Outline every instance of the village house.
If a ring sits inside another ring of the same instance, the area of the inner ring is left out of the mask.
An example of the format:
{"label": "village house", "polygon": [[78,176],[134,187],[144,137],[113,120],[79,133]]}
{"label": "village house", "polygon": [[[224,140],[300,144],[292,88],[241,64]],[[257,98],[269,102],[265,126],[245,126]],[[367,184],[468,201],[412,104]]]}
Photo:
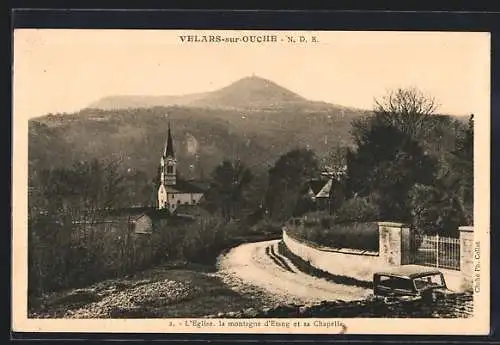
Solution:
{"label": "village house", "polygon": [[73,224],[83,229],[88,225],[104,228],[108,231],[115,229],[127,229],[131,232],[138,234],[152,234],[155,224],[164,220],[171,215],[167,212],[159,212],[155,208],[141,207],[133,207],[131,208],[109,209],[95,211],[97,212],[87,215],[83,215],[78,219],[72,222]]}
{"label": "village house", "polygon": [[326,171],[321,174],[322,177],[311,179],[304,184],[302,188],[301,194],[307,198],[311,204],[314,211],[328,211],[329,213],[333,213],[335,208],[340,200],[343,198],[343,189],[341,183],[339,183],[342,177],[345,173],[345,167],[334,172],[330,171]]}
{"label": "village house", "polygon": [[315,205],[319,209],[327,209],[331,191],[332,187],[332,179],[312,179],[307,182],[305,187],[307,191],[306,194]]}

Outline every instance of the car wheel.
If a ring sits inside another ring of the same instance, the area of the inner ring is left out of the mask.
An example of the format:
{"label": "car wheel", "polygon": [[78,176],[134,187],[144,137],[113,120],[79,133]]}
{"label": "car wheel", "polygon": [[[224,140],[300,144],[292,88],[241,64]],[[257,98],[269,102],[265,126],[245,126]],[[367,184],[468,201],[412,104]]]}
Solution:
{"label": "car wheel", "polygon": [[434,291],[430,291],[423,294],[423,299],[427,302],[431,303],[435,303],[437,301],[437,297],[435,292]]}
{"label": "car wheel", "polygon": [[372,302],[377,300],[377,296],[372,294],[371,294],[367,296],[366,299],[367,301]]}
{"label": "car wheel", "polygon": [[397,302],[397,298],[393,297],[384,297],[384,298],[383,302],[388,305],[391,305]]}

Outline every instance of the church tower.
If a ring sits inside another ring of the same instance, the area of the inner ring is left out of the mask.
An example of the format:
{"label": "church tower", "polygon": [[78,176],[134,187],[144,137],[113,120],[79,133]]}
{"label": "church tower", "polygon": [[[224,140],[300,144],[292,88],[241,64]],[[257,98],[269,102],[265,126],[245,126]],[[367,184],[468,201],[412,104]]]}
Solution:
{"label": "church tower", "polygon": [[177,181],[176,174],[177,176],[176,167],[177,162],[175,158],[173,146],[173,141],[171,132],[170,123],[168,127],[168,132],[167,141],[164,150],[163,154],[160,161],[161,166],[160,179],[160,186],[158,192],[158,209],[168,208],[167,187],[171,187],[176,185]]}
{"label": "church tower", "polygon": [[176,185],[176,174],[177,176],[176,166],[177,162],[175,158],[173,146],[173,141],[170,127],[169,123],[167,141],[162,158],[163,164],[164,169],[162,169],[164,174],[164,184],[168,186],[172,186]]}

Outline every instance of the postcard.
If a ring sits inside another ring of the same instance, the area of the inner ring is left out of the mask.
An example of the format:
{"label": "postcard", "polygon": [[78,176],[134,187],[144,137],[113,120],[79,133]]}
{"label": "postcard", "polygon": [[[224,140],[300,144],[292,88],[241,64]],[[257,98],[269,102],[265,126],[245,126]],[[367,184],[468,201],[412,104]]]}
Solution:
{"label": "postcard", "polygon": [[12,282],[13,332],[28,332],[402,334],[457,335],[489,334],[490,136],[490,35],[478,32],[314,31],[18,29],[14,30],[13,93],[13,173]]}

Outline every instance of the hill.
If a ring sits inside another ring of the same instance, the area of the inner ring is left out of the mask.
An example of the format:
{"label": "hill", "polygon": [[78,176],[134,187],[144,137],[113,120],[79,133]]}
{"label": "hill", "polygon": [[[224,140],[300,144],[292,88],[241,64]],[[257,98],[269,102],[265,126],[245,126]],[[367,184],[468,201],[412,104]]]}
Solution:
{"label": "hill", "polygon": [[[243,113],[239,111],[172,106],[168,107],[140,108],[116,110],[85,109],[74,114],[49,115],[31,120],[29,124],[29,144],[30,186],[37,186],[37,172],[47,169],[69,166],[76,161],[95,158],[106,159],[120,159],[123,170],[132,180],[131,188],[137,191],[148,189],[152,192],[151,181],[156,178],[160,156],[165,142],[168,124],[164,114],[168,113],[172,127],[179,171],[186,178],[206,178],[223,159],[241,159],[257,176],[255,181],[262,189],[266,183],[266,171],[280,155],[296,147],[310,147],[320,156],[327,156],[330,150],[338,145],[343,146],[350,144],[350,120],[360,114],[346,112],[316,113],[297,111],[283,111],[275,113],[252,111]],[[147,192],[141,192],[141,199],[133,202],[142,203]]]}
{"label": "hill", "polygon": [[70,164],[72,160],[78,159],[123,157],[126,161],[127,168],[143,170],[148,176],[154,175],[164,145],[168,123],[164,115],[168,112],[173,131],[176,150],[179,157],[179,168],[181,172],[198,177],[203,174],[208,174],[223,158],[238,158],[257,171],[264,171],[282,154],[295,147],[309,147],[321,155],[327,154],[332,147],[350,145],[350,120],[359,113],[340,113],[333,111],[327,114],[306,112],[284,111],[278,113],[254,112],[241,113],[233,110],[207,109],[171,106],[171,107],[138,108],[122,110],[109,110],[85,109],[74,114],[50,115],[30,120],[29,128],[29,160],[38,169]]}
{"label": "hill", "polygon": [[292,110],[327,111],[334,109],[349,109],[324,102],[311,101],[267,79],[255,76],[240,79],[221,89],[209,92],[172,96],[152,96],[124,95],[108,96],[90,104],[87,108],[108,110],[121,109],[179,106],[202,108],[227,109],[234,110],[255,110],[277,112],[285,109]]}
{"label": "hill", "polygon": [[260,108],[275,109],[296,105],[300,106],[309,103],[306,99],[293,92],[278,85],[273,82],[263,78],[253,76],[244,78],[237,81],[228,86],[213,92],[208,93],[203,97],[192,102],[190,106],[217,108],[250,109]]}
{"label": "hill", "polygon": [[182,96],[118,96],[106,97],[75,113],[44,116],[30,120],[30,161],[35,170],[69,164],[76,159],[121,157],[127,169],[144,171],[149,177],[154,176],[164,142],[168,123],[164,114],[168,114],[173,127],[179,158],[179,171],[196,178],[207,174],[224,158],[239,158],[256,171],[266,171],[278,156],[295,147],[307,147],[316,151],[320,156],[328,154],[332,147],[350,145],[350,121],[366,112],[331,104],[311,101],[267,79],[254,76],[241,79],[219,90]]}
{"label": "hill", "polygon": [[195,101],[204,97],[205,93],[200,93],[198,94],[194,94],[182,96],[158,96],[136,95],[122,95],[108,96],[98,100],[87,107],[93,109],[115,110],[116,109],[143,108],[177,105],[185,105]]}

